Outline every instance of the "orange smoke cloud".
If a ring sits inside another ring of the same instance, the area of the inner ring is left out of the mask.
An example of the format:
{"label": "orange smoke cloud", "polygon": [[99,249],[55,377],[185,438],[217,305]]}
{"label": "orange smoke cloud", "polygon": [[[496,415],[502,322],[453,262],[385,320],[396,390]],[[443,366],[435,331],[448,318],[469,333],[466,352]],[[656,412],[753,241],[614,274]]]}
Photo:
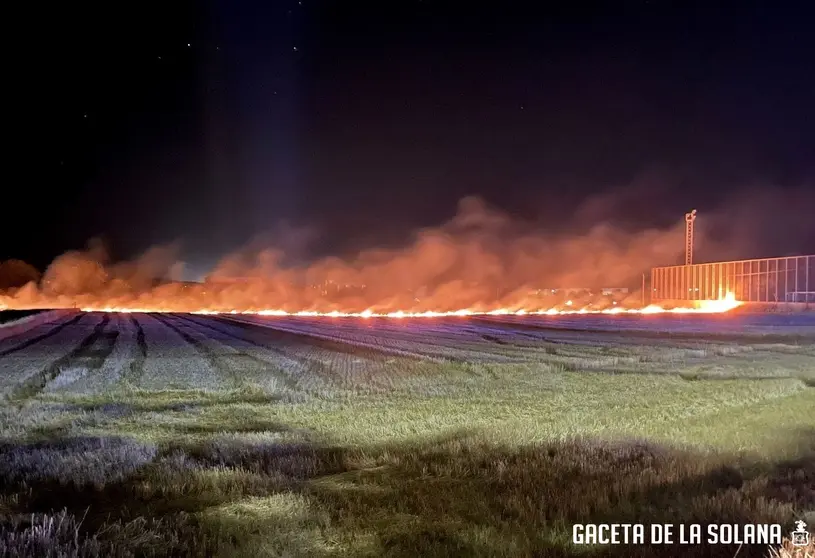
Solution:
{"label": "orange smoke cloud", "polygon": [[[11,308],[50,307],[198,312],[347,313],[365,316],[449,313],[591,311],[617,312],[640,305],[640,293],[633,294],[630,300],[571,293],[568,306],[557,288],[639,287],[641,274],[654,266],[675,263],[683,248],[683,220],[668,228],[629,233],[602,222],[580,235],[565,237],[535,231],[529,223],[518,223],[475,198],[463,199],[454,218],[441,226],[417,231],[411,243],[400,249],[368,249],[346,259],[327,257],[307,265],[285,266],[284,252],[273,246],[227,255],[199,285],[169,281],[179,276],[183,263],[177,258],[178,246],[153,248],[132,262],[110,263],[104,250],[97,245],[84,252],[69,252],[59,257],[48,267],[39,284],[31,283],[0,297],[0,305]],[[708,306],[706,311],[720,311],[738,303],[732,301]]]}

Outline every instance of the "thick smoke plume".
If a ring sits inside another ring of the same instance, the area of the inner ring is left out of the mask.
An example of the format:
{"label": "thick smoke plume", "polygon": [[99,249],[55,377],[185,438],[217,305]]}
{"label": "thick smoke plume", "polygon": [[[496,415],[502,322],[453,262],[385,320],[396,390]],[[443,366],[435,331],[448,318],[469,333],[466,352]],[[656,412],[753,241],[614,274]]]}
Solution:
{"label": "thick smoke plume", "polygon": [[632,287],[631,305],[639,305],[640,295],[636,293],[642,274],[654,266],[678,264],[683,250],[684,222],[680,215],[673,227],[630,232],[601,221],[579,235],[564,236],[545,233],[528,223],[519,223],[475,198],[461,200],[456,216],[442,226],[420,230],[402,249],[368,249],[344,259],[329,257],[304,265],[292,264],[285,251],[273,245],[238,252],[224,258],[201,284],[185,284],[175,281],[182,268],[177,246],[152,248],[133,262],[111,263],[103,247],[96,245],[85,251],[68,252],[54,260],[40,280],[0,295],[0,304],[11,308],[36,307],[122,308],[183,311],[251,311],[266,310],[342,312],[436,311],[514,309],[546,309],[565,302],[552,300],[551,289],[574,288]]}

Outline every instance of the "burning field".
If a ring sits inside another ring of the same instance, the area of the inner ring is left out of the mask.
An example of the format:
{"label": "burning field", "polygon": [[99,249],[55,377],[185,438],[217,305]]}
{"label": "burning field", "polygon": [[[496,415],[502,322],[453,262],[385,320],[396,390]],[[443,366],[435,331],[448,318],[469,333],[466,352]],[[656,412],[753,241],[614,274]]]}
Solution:
{"label": "burning field", "polygon": [[682,222],[671,228],[629,232],[601,222],[581,234],[551,235],[493,210],[477,199],[464,199],[456,216],[442,226],[418,230],[405,246],[390,249],[368,248],[341,257],[303,257],[310,233],[291,229],[224,257],[197,282],[181,282],[185,267],[176,245],[153,248],[132,261],[114,262],[102,244],[94,243],[85,251],[69,252],[57,258],[42,275],[20,261],[14,266],[15,278],[0,299],[0,309],[70,308],[100,311],[218,313],[248,313],[260,315],[426,317],[473,315],[604,313],[725,312],[738,306],[731,293],[719,292],[719,300],[689,302],[686,306],[666,308],[642,303],[641,274],[656,265],[675,263],[681,244]]}
{"label": "burning field", "polygon": [[[730,312],[740,305],[731,294],[677,309],[642,304],[641,271],[675,258],[678,228],[627,234],[602,225],[581,236],[558,238],[523,229],[471,199],[449,224],[417,233],[412,244],[399,249],[365,250],[344,258],[292,259],[292,247],[249,249],[226,257],[200,282],[182,283],[183,267],[174,248],[155,248],[133,262],[115,263],[99,245],[61,256],[41,275],[21,262],[7,267],[16,274],[0,298],[0,372],[0,556],[373,556],[382,555],[645,556],[666,555],[651,547],[575,548],[568,527],[575,522],[666,523],[786,523],[815,514],[815,421],[815,324],[810,316],[754,315]],[[767,548],[726,546],[682,548],[682,556],[765,556]]]}

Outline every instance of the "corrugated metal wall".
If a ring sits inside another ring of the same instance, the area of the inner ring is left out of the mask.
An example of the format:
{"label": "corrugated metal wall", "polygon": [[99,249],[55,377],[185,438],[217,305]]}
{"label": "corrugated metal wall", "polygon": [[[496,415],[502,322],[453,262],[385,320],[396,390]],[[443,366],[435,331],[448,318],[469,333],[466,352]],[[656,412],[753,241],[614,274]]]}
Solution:
{"label": "corrugated metal wall", "polygon": [[724,297],[728,292],[732,292],[737,300],[747,302],[815,302],[815,255],[721,262],[653,268],[651,272],[651,297],[652,301],[669,300],[716,300]]}

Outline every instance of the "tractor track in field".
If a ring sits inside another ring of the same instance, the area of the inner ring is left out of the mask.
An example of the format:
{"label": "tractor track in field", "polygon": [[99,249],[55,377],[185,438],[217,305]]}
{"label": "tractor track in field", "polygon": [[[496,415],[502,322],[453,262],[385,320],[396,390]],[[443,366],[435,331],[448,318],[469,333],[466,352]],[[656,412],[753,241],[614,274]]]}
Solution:
{"label": "tractor track in field", "polygon": [[501,345],[510,345],[517,346],[516,344],[503,340],[497,336],[492,335],[488,334],[481,334],[481,338],[486,341],[487,341]]}
{"label": "tractor track in field", "polygon": [[[57,334],[67,327],[75,325],[88,314],[81,313],[80,314],[55,326],[51,329],[10,348],[0,351],[0,358],[21,351]],[[26,332],[22,332],[17,335],[25,335]]]}
{"label": "tractor track in field", "polygon": [[715,323],[709,331],[703,329],[693,330],[671,328],[670,324],[661,326],[657,324],[651,327],[645,322],[639,327],[614,327],[614,323],[598,321],[593,322],[589,320],[584,327],[578,326],[574,320],[562,323],[539,321],[506,320],[493,317],[472,317],[473,322],[488,325],[492,327],[498,326],[512,330],[517,334],[524,330],[557,337],[564,337],[576,334],[606,337],[611,340],[622,339],[627,342],[657,341],[716,342],[749,344],[754,343],[786,342],[804,344],[811,344],[815,338],[815,329],[811,332],[793,331],[787,332],[770,330],[762,331],[715,331]]}
{"label": "tractor track in field", "polygon": [[[391,358],[395,357],[421,361],[431,360],[463,363],[473,360],[487,360],[499,362],[517,361],[517,357],[494,352],[490,347],[502,343],[484,343],[484,339],[465,339],[455,340],[455,334],[448,333],[436,337],[425,332],[414,334],[393,331],[373,334],[361,331],[346,331],[338,334],[327,328],[322,332],[311,333],[296,330],[296,325],[278,326],[224,317],[224,322],[244,324],[248,327],[261,328],[266,336],[275,335],[279,337],[286,335],[288,339],[297,340],[328,350],[357,356],[362,348],[381,357]],[[514,348],[515,344],[505,343],[505,348]],[[353,339],[354,334],[363,336],[358,339]],[[314,327],[311,323],[305,327]],[[369,337],[374,339],[363,339]]]}
{"label": "tractor track in field", "polygon": [[[170,321],[170,317],[166,316],[154,315],[156,319],[179,334],[184,340],[192,345],[215,369],[223,372],[231,378],[236,387],[242,385],[242,377],[236,370],[240,360],[249,361],[281,379],[287,388],[293,391],[298,391],[298,382],[294,379],[277,369],[269,362],[248,354],[226,344],[223,344],[237,352],[233,354],[221,354],[206,345]],[[207,327],[223,335],[257,345],[247,340],[223,332],[211,326],[181,315],[173,315],[174,318],[187,322],[198,328]],[[305,366],[309,364],[298,361]],[[281,355],[290,358],[288,355]]]}
{"label": "tractor track in field", "polygon": [[135,358],[130,362],[127,380],[135,386],[144,374],[144,365],[147,358],[148,351],[148,347],[146,342],[145,333],[142,326],[136,318],[137,317],[131,315],[129,318],[136,331],[136,338],[138,350]]}
{"label": "tractor track in field", "polygon": [[[270,342],[279,342],[283,343],[290,342],[308,345],[331,352],[344,354],[358,357],[361,348],[384,357],[395,357],[410,358],[416,360],[425,360],[426,355],[375,346],[369,343],[355,343],[306,333],[280,329],[271,326],[219,316],[213,316],[212,320],[223,324],[258,333],[269,339]],[[252,341],[252,343],[264,348],[278,351],[268,345],[262,344]]]}
{"label": "tractor track in field", "polygon": [[188,343],[211,365],[214,370],[227,374],[232,382],[236,386],[240,385],[240,381],[237,375],[228,364],[224,360],[224,355],[220,355],[179,327],[171,322],[169,317],[161,314],[151,314],[154,318],[165,326],[177,333],[184,341]]}
{"label": "tractor track in field", "polygon": [[[105,315],[89,334],[69,353],[59,358],[39,372],[24,380],[10,395],[10,399],[19,401],[33,397],[43,391],[47,385],[60,375],[64,369],[73,366],[83,366],[90,370],[100,369],[112,351],[119,335],[118,331],[104,331],[110,321],[110,317]],[[81,316],[70,321],[74,323],[78,322]]]}
{"label": "tractor track in field", "polygon": [[[306,357],[292,354],[282,349],[260,342],[225,331],[203,321],[199,321],[193,318],[185,316],[178,316],[181,318],[199,326],[208,328],[224,336],[234,340],[244,342],[253,346],[273,353],[283,358],[291,360],[296,362],[300,365],[307,369],[313,368],[320,363]],[[219,320],[223,325],[236,326],[240,329],[258,331],[268,329],[263,326],[228,320]],[[317,346],[312,343],[305,343],[308,345]],[[240,325],[244,325],[248,327],[240,327]]]}
{"label": "tractor track in field", "polygon": [[[207,328],[228,339],[247,344],[263,351],[269,352],[280,358],[296,363],[300,369],[330,382],[336,381],[334,375],[330,373],[330,367],[318,359],[300,355],[272,346],[266,342],[261,342],[223,330],[208,322],[215,321],[209,317],[200,319],[186,315],[177,315],[178,318],[189,322],[199,327]],[[292,378],[284,372],[272,371],[283,380],[289,389],[308,392],[314,391],[302,385],[299,381]],[[244,322],[235,322],[228,320],[221,320],[221,326],[233,326],[242,324]],[[247,331],[255,331],[254,327],[261,328],[265,331],[265,327],[258,325],[253,327],[253,324],[243,324],[249,327],[238,328]],[[264,363],[269,367],[270,362],[250,355],[245,355]],[[218,340],[226,345],[236,350],[241,349],[232,345],[226,340]],[[312,343],[305,346],[314,347]],[[335,350],[332,354],[340,354]]]}

